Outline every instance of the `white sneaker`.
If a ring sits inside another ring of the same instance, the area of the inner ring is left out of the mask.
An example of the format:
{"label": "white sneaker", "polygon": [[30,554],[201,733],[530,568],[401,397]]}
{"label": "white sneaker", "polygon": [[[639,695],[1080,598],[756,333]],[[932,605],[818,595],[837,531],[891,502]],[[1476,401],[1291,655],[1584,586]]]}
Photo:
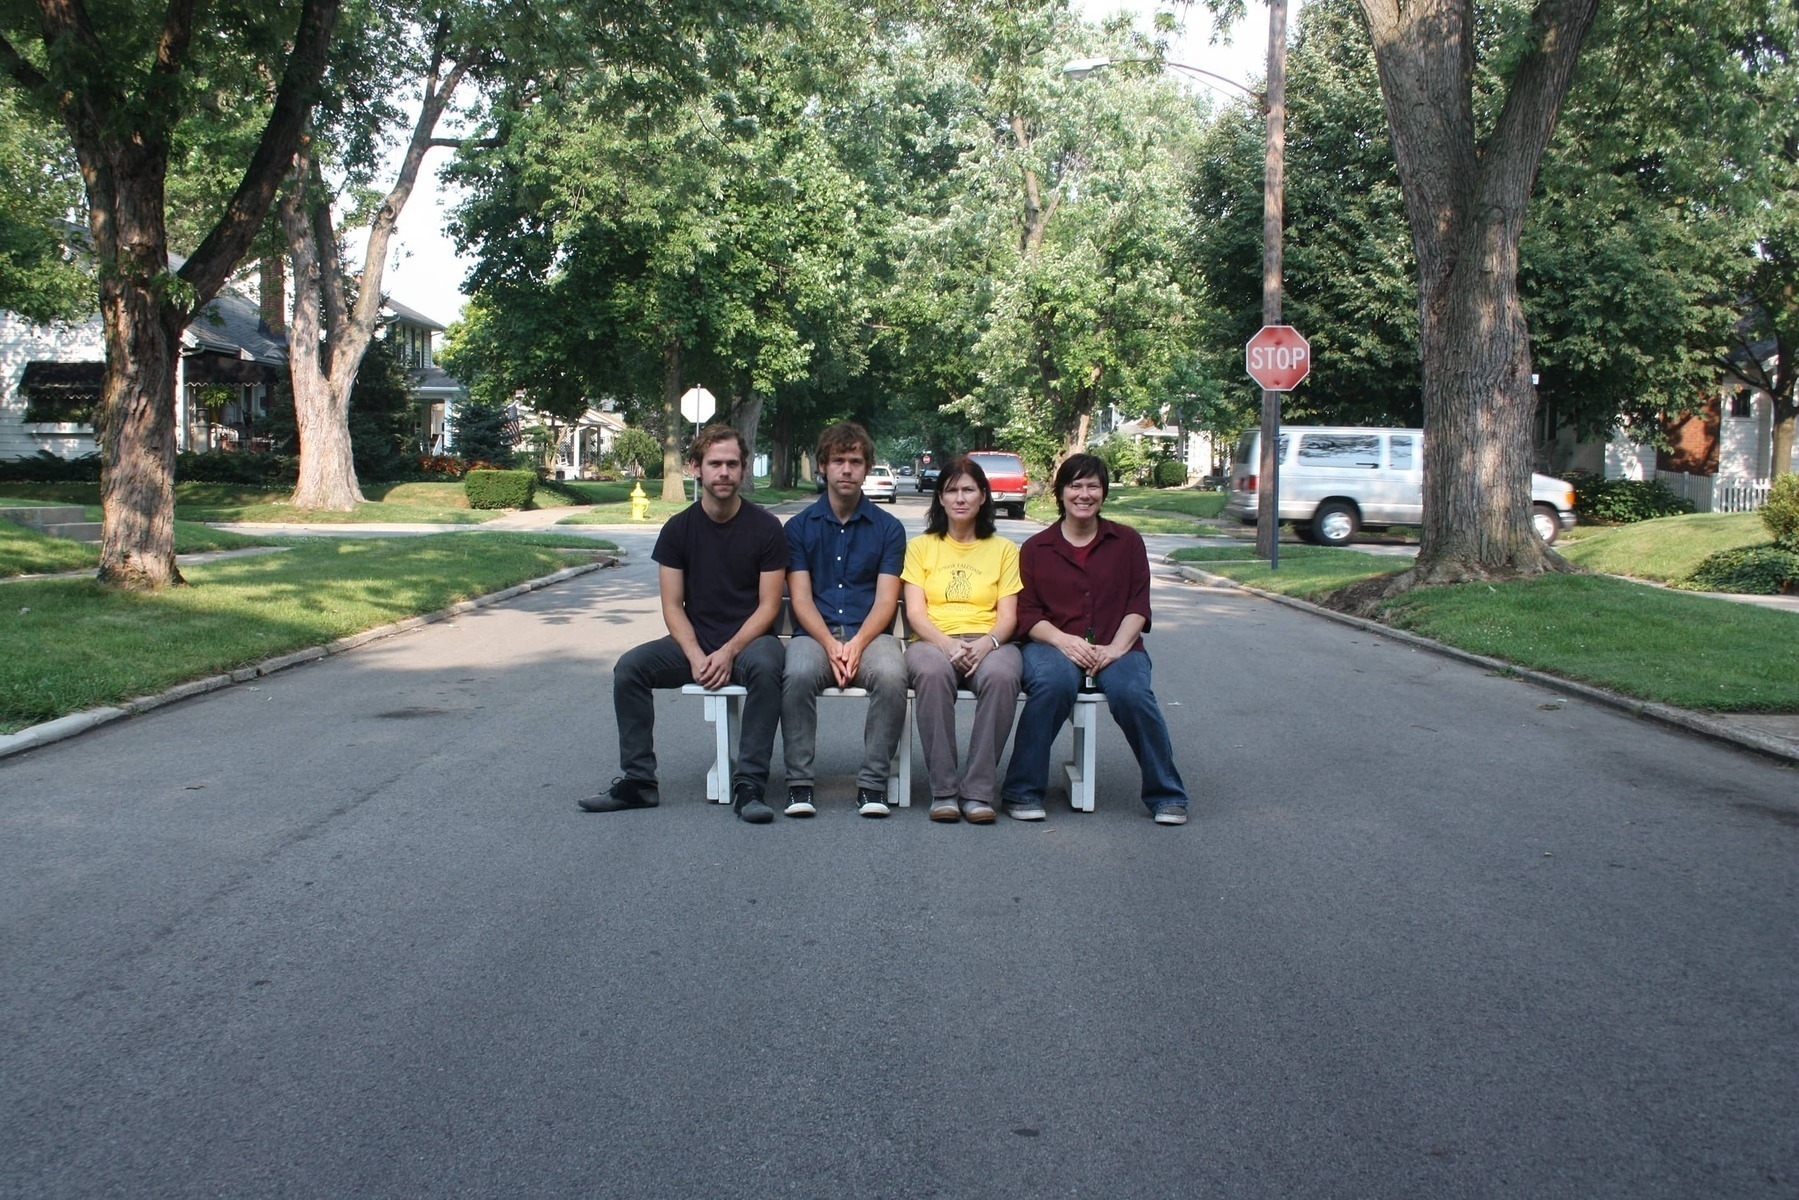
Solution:
{"label": "white sneaker", "polygon": [[809,817],[815,815],[814,795],[812,786],[799,785],[788,787],[788,802],[783,814],[788,817]]}
{"label": "white sneaker", "polygon": [[1185,825],[1189,819],[1187,809],[1184,805],[1168,804],[1156,810],[1153,819],[1155,823],[1165,825]]}
{"label": "white sneaker", "polygon": [[860,787],[857,794],[859,816],[877,818],[889,816],[891,811],[884,798],[884,792]]}

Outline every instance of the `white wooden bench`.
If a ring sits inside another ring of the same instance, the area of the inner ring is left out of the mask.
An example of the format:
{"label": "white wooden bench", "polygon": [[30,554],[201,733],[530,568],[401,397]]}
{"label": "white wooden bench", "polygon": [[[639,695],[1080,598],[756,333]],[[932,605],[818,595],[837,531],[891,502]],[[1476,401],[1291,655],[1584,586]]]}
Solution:
{"label": "white wooden bench", "polygon": [[[709,690],[697,684],[686,684],[681,693],[702,698],[704,720],[713,726],[714,761],[707,774],[707,798],[722,804],[731,803],[730,788],[746,687],[732,684]],[[1072,806],[1076,811],[1091,812],[1095,810],[1095,793],[1099,710],[1105,699],[1103,693],[1096,690],[1079,692],[1069,721],[1073,730],[1072,758],[1064,764]],[[905,718],[905,731],[890,766],[887,787],[889,805],[910,808],[915,695],[909,688]],[[822,699],[867,698],[868,690],[858,687],[842,688],[832,687],[819,692]],[[776,634],[786,640],[792,636],[793,623],[788,603],[784,600]],[[895,620],[895,634],[905,636],[903,600]],[[973,692],[961,688],[957,693],[958,702],[976,700]]]}

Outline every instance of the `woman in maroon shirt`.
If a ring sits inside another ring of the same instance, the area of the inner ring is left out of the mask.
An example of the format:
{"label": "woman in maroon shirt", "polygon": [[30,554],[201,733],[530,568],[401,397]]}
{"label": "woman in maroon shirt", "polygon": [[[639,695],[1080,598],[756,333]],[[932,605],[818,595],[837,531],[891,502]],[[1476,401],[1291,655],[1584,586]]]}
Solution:
{"label": "woman in maroon shirt", "polygon": [[1136,531],[1099,516],[1109,489],[1107,466],[1096,455],[1076,454],[1063,461],[1053,484],[1061,521],[1030,538],[1021,550],[1022,591],[1018,598],[1018,627],[1030,639],[1023,649],[1022,681],[1029,698],[1017,725],[1012,756],[1002,789],[1005,811],[1017,820],[1043,820],[1050,754],[1056,734],[1069,717],[1084,677],[1106,694],[1109,708],[1138,762],[1142,777],[1142,799],[1157,824],[1179,825],[1187,821],[1188,797],[1175,761],[1167,726],[1151,688],[1150,662],[1140,635],[1150,627],[1149,572],[1146,547]]}

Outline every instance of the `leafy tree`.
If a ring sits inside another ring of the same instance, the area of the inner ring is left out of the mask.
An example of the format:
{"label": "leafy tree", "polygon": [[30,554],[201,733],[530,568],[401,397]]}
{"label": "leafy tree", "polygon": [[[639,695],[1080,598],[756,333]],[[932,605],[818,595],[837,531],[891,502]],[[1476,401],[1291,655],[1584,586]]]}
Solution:
{"label": "leafy tree", "polygon": [[453,452],[472,464],[478,462],[504,468],[513,465],[518,437],[517,422],[510,407],[476,401],[472,401],[458,407],[453,432]]}
{"label": "leafy tree", "polygon": [[[180,582],[173,547],[173,481],[175,446],[174,364],[180,333],[221,287],[259,229],[301,136],[340,0],[225,0],[200,10],[192,0],[110,4],[96,19],[85,0],[39,0],[34,20],[23,3],[0,10],[0,68],[30,106],[61,121],[81,167],[107,347],[107,364],[98,423],[103,467],[101,581],[127,587],[152,588]],[[164,184],[178,127],[186,119],[203,120],[210,89],[267,104],[267,116],[229,201],[181,269],[170,272]]]}
{"label": "leafy tree", "polygon": [[640,474],[649,466],[658,462],[662,453],[658,440],[646,431],[635,427],[628,427],[618,433],[610,452],[612,460],[621,468]]}
{"label": "leafy tree", "polygon": [[64,227],[76,214],[81,202],[81,182],[72,154],[54,126],[23,106],[11,92],[0,92],[0,307],[39,322],[70,319],[93,312],[95,282],[81,259],[71,253]]}

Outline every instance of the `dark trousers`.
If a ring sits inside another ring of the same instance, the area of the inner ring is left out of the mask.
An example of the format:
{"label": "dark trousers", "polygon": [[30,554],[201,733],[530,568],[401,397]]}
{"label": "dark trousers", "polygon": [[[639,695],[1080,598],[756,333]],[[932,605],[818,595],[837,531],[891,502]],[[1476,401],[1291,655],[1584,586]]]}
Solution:
{"label": "dark trousers", "polygon": [[[614,672],[614,704],[619,737],[620,774],[629,779],[655,783],[657,776],[653,739],[655,718],[654,689],[679,688],[694,682],[689,664],[677,641],[667,636],[631,649],[620,658]],[[781,709],[785,648],[777,636],[763,635],[750,644],[734,661],[731,682],[747,688],[733,778],[765,788]]]}

